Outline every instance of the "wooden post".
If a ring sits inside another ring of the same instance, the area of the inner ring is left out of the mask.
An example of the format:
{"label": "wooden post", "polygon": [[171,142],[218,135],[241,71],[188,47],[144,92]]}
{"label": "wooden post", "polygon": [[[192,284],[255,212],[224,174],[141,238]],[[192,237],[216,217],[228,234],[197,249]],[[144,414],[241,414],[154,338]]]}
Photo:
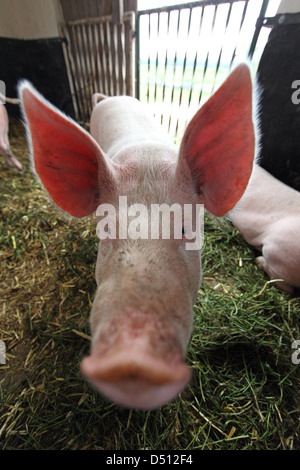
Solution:
{"label": "wooden post", "polygon": [[124,8],[123,0],[114,0],[112,3],[112,20],[113,24],[121,24],[123,20]]}

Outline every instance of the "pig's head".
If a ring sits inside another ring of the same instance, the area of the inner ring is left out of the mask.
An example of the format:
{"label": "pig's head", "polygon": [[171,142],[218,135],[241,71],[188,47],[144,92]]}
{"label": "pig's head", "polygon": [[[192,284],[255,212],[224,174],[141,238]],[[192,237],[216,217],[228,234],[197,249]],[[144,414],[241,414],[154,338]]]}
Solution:
{"label": "pig's head", "polygon": [[[176,219],[171,217],[169,238],[163,239],[160,227],[158,236],[151,237],[151,208],[155,205],[180,206],[183,215],[187,203],[193,208],[190,217],[195,217],[199,203],[216,216],[222,216],[232,209],[244,193],[252,171],[255,141],[252,119],[252,90],[249,70],[244,64],[234,70],[222,86],[195,115],[186,129],[179,151],[156,136],[149,123],[149,138],[130,137],[136,117],[136,129],[141,129],[141,120],[146,129],[148,121],[140,117],[136,100],[126,97],[95,99],[91,125],[92,136],[50,104],[27,82],[21,83],[19,91],[36,173],[53,200],[62,210],[75,217],[83,217],[95,212],[100,226],[108,235],[100,240],[96,269],[97,289],[91,313],[92,346],[90,356],[82,360],[82,372],[97,389],[114,401],[124,406],[145,409],[155,408],[174,398],[189,382],[191,373],[184,359],[192,328],[192,309],[201,278],[200,249],[188,249],[189,241],[185,232],[188,219],[181,218],[181,236],[174,236]],[[130,235],[131,223],[135,224],[135,234],[144,226],[147,230],[141,238]],[[139,223],[127,209],[136,208]],[[117,141],[117,151],[112,152],[113,135]],[[126,111],[126,119],[120,119],[122,109]],[[119,195],[126,202],[126,206],[121,205]]]}

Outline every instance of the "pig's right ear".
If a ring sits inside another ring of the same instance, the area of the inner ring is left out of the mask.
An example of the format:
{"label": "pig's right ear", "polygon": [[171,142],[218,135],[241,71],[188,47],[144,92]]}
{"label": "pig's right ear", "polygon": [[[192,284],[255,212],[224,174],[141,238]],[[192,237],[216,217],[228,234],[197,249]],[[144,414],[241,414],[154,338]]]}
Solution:
{"label": "pig's right ear", "polygon": [[53,200],[62,210],[75,217],[82,217],[93,213],[98,206],[99,192],[103,182],[107,183],[113,180],[114,166],[104,155],[99,146],[92,136],[71,119],[66,116],[42,97],[32,86],[28,81],[22,81],[19,87],[19,97],[21,101],[28,139],[31,146],[32,157],[34,168],[39,178]]}
{"label": "pig's right ear", "polygon": [[194,187],[206,209],[217,216],[222,216],[232,209],[244,193],[251,174],[254,161],[255,145],[254,127],[252,120],[252,86],[249,68],[243,63],[235,69],[223,84],[195,115],[188,126],[183,137],[180,149],[177,171],[179,176],[190,172],[193,181]]}

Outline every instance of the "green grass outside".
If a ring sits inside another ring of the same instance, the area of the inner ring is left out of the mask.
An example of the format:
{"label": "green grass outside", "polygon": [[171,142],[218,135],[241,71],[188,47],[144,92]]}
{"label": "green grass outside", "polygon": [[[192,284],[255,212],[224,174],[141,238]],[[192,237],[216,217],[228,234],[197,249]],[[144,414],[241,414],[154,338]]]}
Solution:
{"label": "green grass outside", "polygon": [[[197,111],[221,85],[229,75],[230,71],[230,65],[221,64],[216,72],[216,65],[209,65],[205,71],[204,65],[193,70],[193,66],[189,62],[184,69],[183,63],[177,64],[175,70],[170,64],[166,67],[162,64],[157,65],[152,62],[149,67],[145,62],[140,65],[140,100],[145,103],[149,103],[157,120],[161,123],[174,139],[179,144],[185,129],[189,121]],[[258,64],[252,64],[252,73],[256,70]]]}
{"label": "green grass outside", "polygon": [[[205,72],[205,81],[203,84],[204,66],[198,67],[193,72],[193,66],[188,63],[184,69],[183,64],[176,65],[175,72],[173,65],[168,64],[166,68],[163,64],[159,64],[151,63],[149,69],[146,63],[140,64],[140,100],[146,102],[149,94],[151,102],[156,96],[156,101],[165,102],[163,98],[163,92],[171,99],[172,90],[174,89],[173,101],[178,102],[182,87],[182,102],[187,103],[191,92],[191,99],[198,102],[201,89],[203,100],[206,100],[211,94],[215,81],[216,67],[209,66]],[[223,83],[229,72],[230,67],[221,66],[218,71],[217,78],[217,84]]]}

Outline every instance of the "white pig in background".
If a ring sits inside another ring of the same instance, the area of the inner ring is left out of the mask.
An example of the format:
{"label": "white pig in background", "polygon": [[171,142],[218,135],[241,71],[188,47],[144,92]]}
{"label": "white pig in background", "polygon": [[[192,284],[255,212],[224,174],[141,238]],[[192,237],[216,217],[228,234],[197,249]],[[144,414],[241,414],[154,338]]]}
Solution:
{"label": "white pig in background", "polygon": [[257,249],[262,252],[262,256],[256,258],[257,265],[264,269],[271,279],[279,279],[274,283],[280,288],[288,293],[292,294],[295,287],[300,288],[300,193],[278,180],[261,167],[256,164],[248,187],[242,198],[233,210],[227,215],[235,227],[239,230],[246,241]]}
{"label": "white pig in background", "polygon": [[[4,104],[0,101],[0,155],[4,155],[5,162],[8,168],[15,168],[22,172],[24,171],[22,165],[12,153],[10,147],[8,135],[8,129],[9,125],[8,120],[8,115]],[[0,100],[8,102],[14,104],[18,104],[20,100],[6,97],[0,93]]]}
{"label": "white pig in background", "polygon": [[[106,98],[100,94],[95,96],[90,125],[91,135],[49,103],[27,82],[21,82],[19,90],[35,172],[53,200],[62,210],[75,217],[83,217],[93,213],[104,204],[113,205],[116,209],[118,225],[122,214],[117,211],[119,196],[127,197],[128,205],[141,204],[149,208],[153,204],[175,204],[205,205],[206,209],[217,216],[222,216],[232,209],[244,193],[252,171],[255,148],[255,139],[252,118],[252,85],[248,66],[241,64],[229,76],[225,82],[194,116],[184,134],[179,151],[172,141],[161,129],[140,102],[130,97],[118,97]],[[193,306],[201,279],[200,250],[189,250],[181,221],[181,238],[160,239],[107,238],[100,241],[96,266],[97,289],[90,316],[92,342],[90,355],[82,361],[81,370],[91,383],[102,393],[117,403],[130,408],[153,409],[173,399],[190,382],[191,370],[183,361],[192,330]],[[114,231],[113,224],[107,227],[108,235]]]}

